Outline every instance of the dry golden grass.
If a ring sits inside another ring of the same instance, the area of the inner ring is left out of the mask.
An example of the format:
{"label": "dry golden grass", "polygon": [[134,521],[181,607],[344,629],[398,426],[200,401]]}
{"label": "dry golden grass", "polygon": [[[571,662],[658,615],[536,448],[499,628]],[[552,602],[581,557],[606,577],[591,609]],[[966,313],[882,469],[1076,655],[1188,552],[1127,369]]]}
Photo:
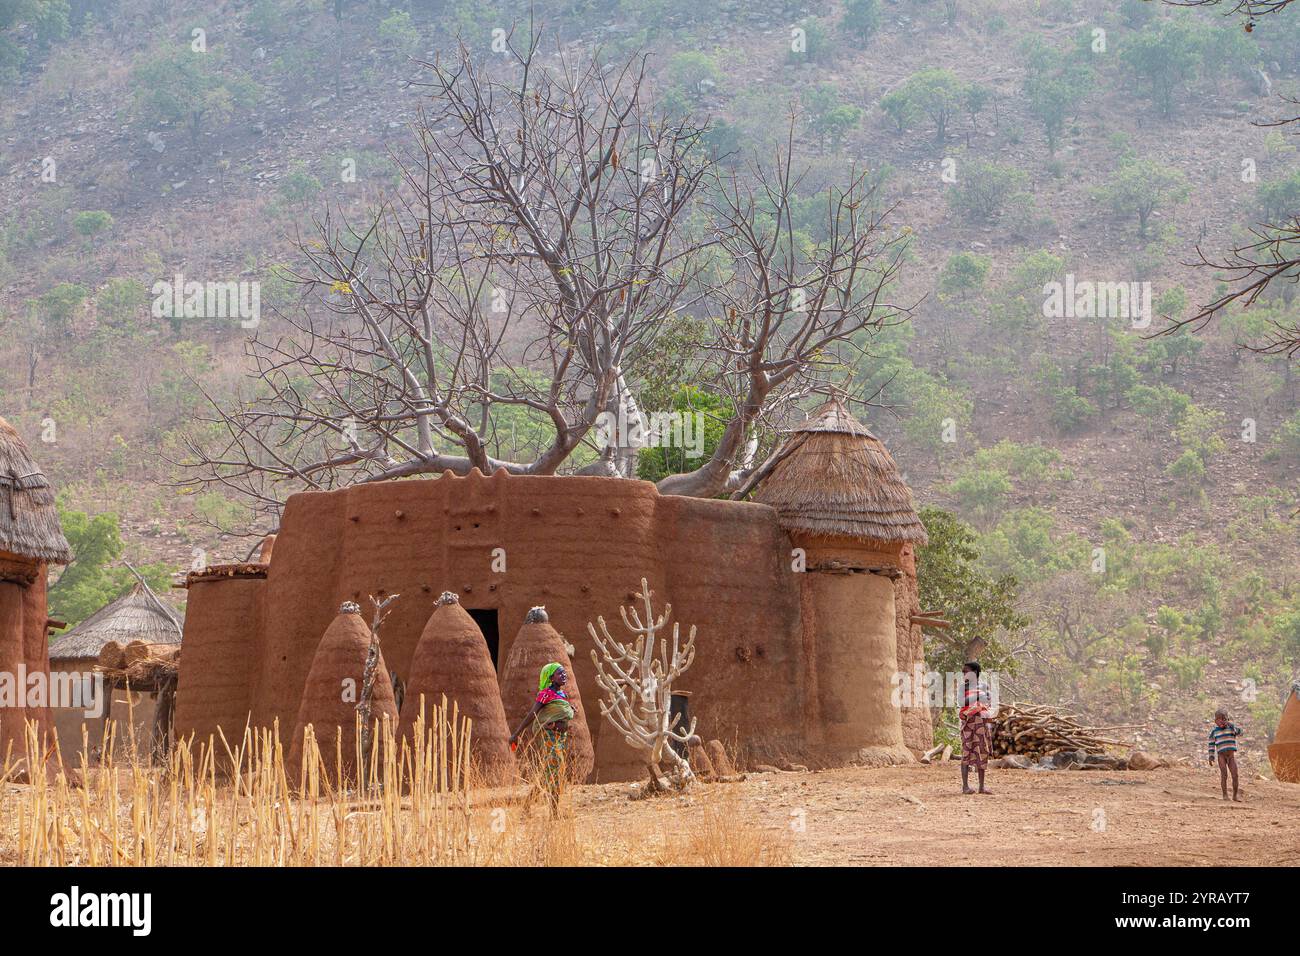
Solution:
{"label": "dry golden grass", "polygon": [[[273,730],[247,731],[238,743],[181,741],[162,764],[152,765],[134,756],[92,766],[86,748],[72,760],[53,755],[49,765],[79,768],[26,783],[0,782],[0,864],[67,866],[321,866],[440,865],[493,866],[662,865],[788,865],[789,849],[767,831],[739,822],[740,815],[702,786],[688,805],[671,808],[669,832],[628,812],[626,829],[586,823],[573,813],[571,792],[565,795],[555,818],[533,779],[495,790],[476,786],[469,746],[471,727],[461,716],[436,708],[414,741],[395,741],[390,725],[377,726],[376,744],[367,762],[357,752],[348,762],[337,748],[323,756],[308,728],[301,771],[292,775],[285,761],[289,751]],[[0,768],[0,781],[13,781],[17,766],[7,759]],[[29,728],[28,753],[39,752],[34,729]],[[349,766],[364,767],[359,780]]]}

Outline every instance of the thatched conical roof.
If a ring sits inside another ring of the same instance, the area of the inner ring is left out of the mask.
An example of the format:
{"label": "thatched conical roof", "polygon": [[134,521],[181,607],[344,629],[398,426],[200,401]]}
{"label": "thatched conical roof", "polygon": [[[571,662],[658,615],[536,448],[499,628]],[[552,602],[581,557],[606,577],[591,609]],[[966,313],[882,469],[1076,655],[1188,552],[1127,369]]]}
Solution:
{"label": "thatched conical roof", "polygon": [[151,644],[180,644],[184,625],[178,615],[142,583],[137,583],[130,591],[88,617],[52,643],[49,649],[50,660],[76,660],[97,659],[104,645],[112,641],[124,646],[136,640]]}
{"label": "thatched conical roof", "polygon": [[62,532],[55,504],[55,496],[49,482],[31,456],[28,448],[17,432],[4,418],[0,417],[0,550],[30,558],[65,564],[71,559],[70,547]]}
{"label": "thatched conical roof", "polygon": [[826,535],[841,535],[877,541],[927,543],[925,528],[917,515],[911,491],[886,447],[835,398],[822,405],[808,421],[796,428],[752,480],[753,499],[777,508],[782,526],[789,530]]}

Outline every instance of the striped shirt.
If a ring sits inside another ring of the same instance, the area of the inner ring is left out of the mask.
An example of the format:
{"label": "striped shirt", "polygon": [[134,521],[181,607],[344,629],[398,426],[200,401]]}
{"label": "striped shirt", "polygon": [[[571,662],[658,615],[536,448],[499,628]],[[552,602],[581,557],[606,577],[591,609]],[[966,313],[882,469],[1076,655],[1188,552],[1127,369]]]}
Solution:
{"label": "striped shirt", "polygon": [[1216,753],[1237,752],[1237,738],[1241,731],[1235,723],[1230,722],[1221,727],[1216,725],[1211,728],[1208,741],[1208,754],[1210,759],[1215,758]]}

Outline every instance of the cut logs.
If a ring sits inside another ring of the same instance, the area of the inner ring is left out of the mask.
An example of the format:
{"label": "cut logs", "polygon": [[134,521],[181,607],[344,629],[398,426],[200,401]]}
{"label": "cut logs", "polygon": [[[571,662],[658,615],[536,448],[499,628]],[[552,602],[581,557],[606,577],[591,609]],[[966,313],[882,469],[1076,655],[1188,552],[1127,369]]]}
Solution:
{"label": "cut logs", "polygon": [[1142,725],[1117,725],[1097,727],[1084,725],[1076,716],[1056,712],[1045,705],[1017,704],[999,704],[996,716],[992,718],[992,756],[1018,754],[1036,758],[1064,751],[1081,751],[1094,754],[1103,753],[1106,747],[1122,745],[1122,741],[1109,738],[1108,734],[1118,731],[1135,729]]}

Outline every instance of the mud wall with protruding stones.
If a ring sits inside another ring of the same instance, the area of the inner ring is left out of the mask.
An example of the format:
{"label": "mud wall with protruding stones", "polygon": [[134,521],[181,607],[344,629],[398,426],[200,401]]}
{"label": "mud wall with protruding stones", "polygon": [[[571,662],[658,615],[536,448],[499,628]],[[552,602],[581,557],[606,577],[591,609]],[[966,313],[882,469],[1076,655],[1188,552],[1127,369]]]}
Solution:
{"label": "mud wall with protruding stones", "polygon": [[[292,725],[317,643],[342,601],[357,601],[369,621],[369,596],[401,595],[384,625],[382,640],[387,666],[405,680],[418,638],[442,590],[454,591],[466,609],[498,610],[500,668],[529,607],[545,604],[552,623],[574,648],[574,674],[588,703],[587,713],[597,757],[596,780],[624,779],[642,774],[640,761],[600,717],[587,623],[603,615],[614,637],[627,638],[618,610],[638,593],[642,576],[650,583],[656,612],[671,601],[673,622],[698,628],[696,660],[677,687],[691,692],[690,709],[703,735],[738,745],[754,758],[807,754],[814,745],[808,730],[820,720],[816,703],[804,691],[808,658],[801,626],[799,581],[790,561],[791,543],[767,505],[660,495],[650,483],[594,477],[483,476],[474,471],[469,476],[366,484],[330,492],[297,494],[286,505],[256,616],[244,617],[249,635],[247,708],[256,726]],[[201,607],[230,582],[212,582],[190,591],[176,720],[178,732],[188,731],[198,715],[239,709],[211,701],[203,678],[190,676],[193,648],[221,625]],[[893,621],[892,600],[878,610]]]}

